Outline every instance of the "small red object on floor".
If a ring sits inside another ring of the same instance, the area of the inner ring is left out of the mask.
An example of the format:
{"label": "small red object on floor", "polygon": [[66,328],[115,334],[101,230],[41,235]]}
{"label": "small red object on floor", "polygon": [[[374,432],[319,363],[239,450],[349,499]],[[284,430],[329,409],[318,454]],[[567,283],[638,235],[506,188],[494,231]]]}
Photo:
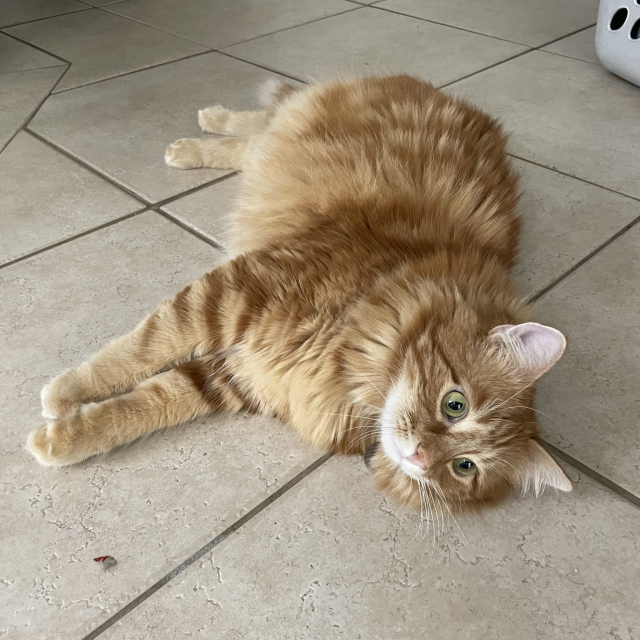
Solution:
{"label": "small red object on floor", "polygon": [[100,556],[92,559],[96,562],[100,563],[102,569],[105,571],[116,564],[118,563],[114,558],[108,555]]}

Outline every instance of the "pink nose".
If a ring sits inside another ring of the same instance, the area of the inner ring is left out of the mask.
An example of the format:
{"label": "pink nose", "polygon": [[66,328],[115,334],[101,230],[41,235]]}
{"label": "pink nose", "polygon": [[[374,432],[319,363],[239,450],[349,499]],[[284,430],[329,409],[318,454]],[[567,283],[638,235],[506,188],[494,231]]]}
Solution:
{"label": "pink nose", "polygon": [[428,465],[428,459],[427,454],[424,448],[419,444],[416,450],[412,455],[406,457],[406,459],[410,462],[418,466],[423,469],[426,469]]}

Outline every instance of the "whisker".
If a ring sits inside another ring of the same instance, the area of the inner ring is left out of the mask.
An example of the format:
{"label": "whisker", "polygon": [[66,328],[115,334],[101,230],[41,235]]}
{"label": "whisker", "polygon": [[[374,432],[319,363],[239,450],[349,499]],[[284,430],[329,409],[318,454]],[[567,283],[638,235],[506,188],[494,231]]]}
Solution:
{"label": "whisker", "polygon": [[342,363],[346,364],[354,369],[361,375],[366,379],[368,380],[370,384],[374,387],[385,401],[386,402],[387,400],[385,396],[375,384],[364,374],[360,371],[353,365],[352,364],[345,361]]}
{"label": "whisker", "polygon": [[[423,522],[423,508],[422,495],[419,480],[416,480],[416,482],[419,494],[420,510],[419,525],[417,530],[411,542],[414,541],[421,531]],[[410,477],[411,483],[413,483],[414,479]]]}
{"label": "whisker", "polygon": [[381,365],[387,374],[390,380],[391,384],[391,389],[395,384],[387,368],[383,365]]}
{"label": "whisker", "polygon": [[468,547],[468,542],[465,535],[459,525],[453,514],[450,509],[441,488],[437,482],[438,481],[433,481],[434,485],[434,489],[438,491],[444,504],[461,534]]}
{"label": "whisker", "polygon": [[495,411],[501,407],[515,397],[521,393],[536,382],[534,380],[528,384],[524,387],[515,393],[505,401],[496,406],[491,406],[487,407],[484,411],[480,411],[476,414],[478,417],[482,417],[488,413]]}
{"label": "whisker", "polygon": [[442,526],[441,535],[444,536],[448,525],[448,518],[445,522],[445,515],[444,511],[442,507],[442,500],[438,494],[436,493],[435,488],[430,481],[430,487],[433,493],[434,498],[434,502],[437,502],[439,511],[440,513]]}
{"label": "whisker", "polygon": [[348,450],[352,449],[358,445],[363,443],[372,438],[374,434],[365,434],[363,435],[358,437],[358,438],[351,442],[349,444]]}
{"label": "whisker", "polygon": [[371,420],[378,420],[378,418],[367,416],[363,414],[345,414],[341,413],[321,412],[316,412],[310,411],[308,412],[304,412],[304,415],[322,415],[344,417],[359,418]]}
{"label": "whisker", "polygon": [[430,501],[432,501],[433,507],[433,511],[435,519],[434,527],[433,544],[434,551],[439,544],[440,528],[441,528],[440,517],[437,507],[435,499],[432,493],[429,481],[425,479],[425,488],[428,493]]}
{"label": "whisker", "polygon": [[411,494],[411,491],[413,480],[414,479],[410,478],[411,482],[405,498],[403,502],[400,506],[398,510],[395,514],[396,519],[397,518],[400,512],[407,502],[408,499]]}
{"label": "whisker", "polygon": [[528,407],[520,405],[517,405],[510,408],[522,408],[531,409],[531,410],[544,416],[551,420],[556,424],[561,427],[563,427],[564,426],[548,414],[545,413],[539,410],[532,407]]}
{"label": "whisker", "polygon": [[373,405],[364,401],[359,400],[358,402],[359,404],[363,404],[373,409],[377,412],[380,413],[381,409],[380,408]]}

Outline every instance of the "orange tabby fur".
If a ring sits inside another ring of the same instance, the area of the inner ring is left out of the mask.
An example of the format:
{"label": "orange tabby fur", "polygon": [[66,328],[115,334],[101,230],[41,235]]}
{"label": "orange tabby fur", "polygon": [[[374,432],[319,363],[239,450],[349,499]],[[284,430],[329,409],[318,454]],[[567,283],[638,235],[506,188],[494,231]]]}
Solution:
{"label": "orange tabby fur", "polygon": [[[131,333],[107,345],[88,362],[57,377],[42,392],[44,413],[51,422],[30,434],[27,447],[44,465],[73,464],[156,430],[214,410],[250,411],[274,415],[320,447],[344,453],[362,453],[372,445],[370,465],[379,486],[398,501],[420,506],[418,484],[444,497],[452,507],[492,503],[506,496],[513,487],[541,489],[547,484],[568,491],[571,483],[540,445],[533,403],[533,382],[561,356],[565,340],[557,331],[526,322],[530,313],[508,277],[516,256],[520,225],[515,212],[518,182],[505,153],[505,137],[499,125],[483,112],[412,77],[398,76],[325,84],[298,91],[286,84],[273,87],[273,103],[264,111],[234,113],[218,106],[199,112],[199,123],[205,131],[241,136],[178,141],[167,149],[167,163],[182,168],[210,167],[243,169],[245,186],[236,207],[233,247],[236,257],[165,302]],[[441,408],[443,395],[458,388],[470,403],[466,417],[450,421]],[[473,478],[454,473],[452,459],[467,455],[478,468]],[[415,449],[423,466],[410,464]]]}

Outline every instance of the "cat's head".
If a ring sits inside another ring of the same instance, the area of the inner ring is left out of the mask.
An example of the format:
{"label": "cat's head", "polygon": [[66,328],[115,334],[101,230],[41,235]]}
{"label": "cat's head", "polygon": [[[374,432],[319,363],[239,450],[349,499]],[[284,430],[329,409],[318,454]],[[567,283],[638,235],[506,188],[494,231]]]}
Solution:
{"label": "cat's head", "polygon": [[393,368],[372,379],[384,394],[381,411],[379,444],[368,451],[367,461],[380,487],[400,503],[406,502],[420,508],[420,490],[440,495],[452,509],[467,506],[481,506],[498,502],[514,491],[532,490],[537,494],[548,486],[564,491],[571,491],[571,482],[553,459],[540,445],[536,413],[533,409],[534,382],[563,355],[566,345],[565,337],[556,329],[530,322],[489,328],[462,304],[453,313],[431,319],[421,331],[405,342]]}

